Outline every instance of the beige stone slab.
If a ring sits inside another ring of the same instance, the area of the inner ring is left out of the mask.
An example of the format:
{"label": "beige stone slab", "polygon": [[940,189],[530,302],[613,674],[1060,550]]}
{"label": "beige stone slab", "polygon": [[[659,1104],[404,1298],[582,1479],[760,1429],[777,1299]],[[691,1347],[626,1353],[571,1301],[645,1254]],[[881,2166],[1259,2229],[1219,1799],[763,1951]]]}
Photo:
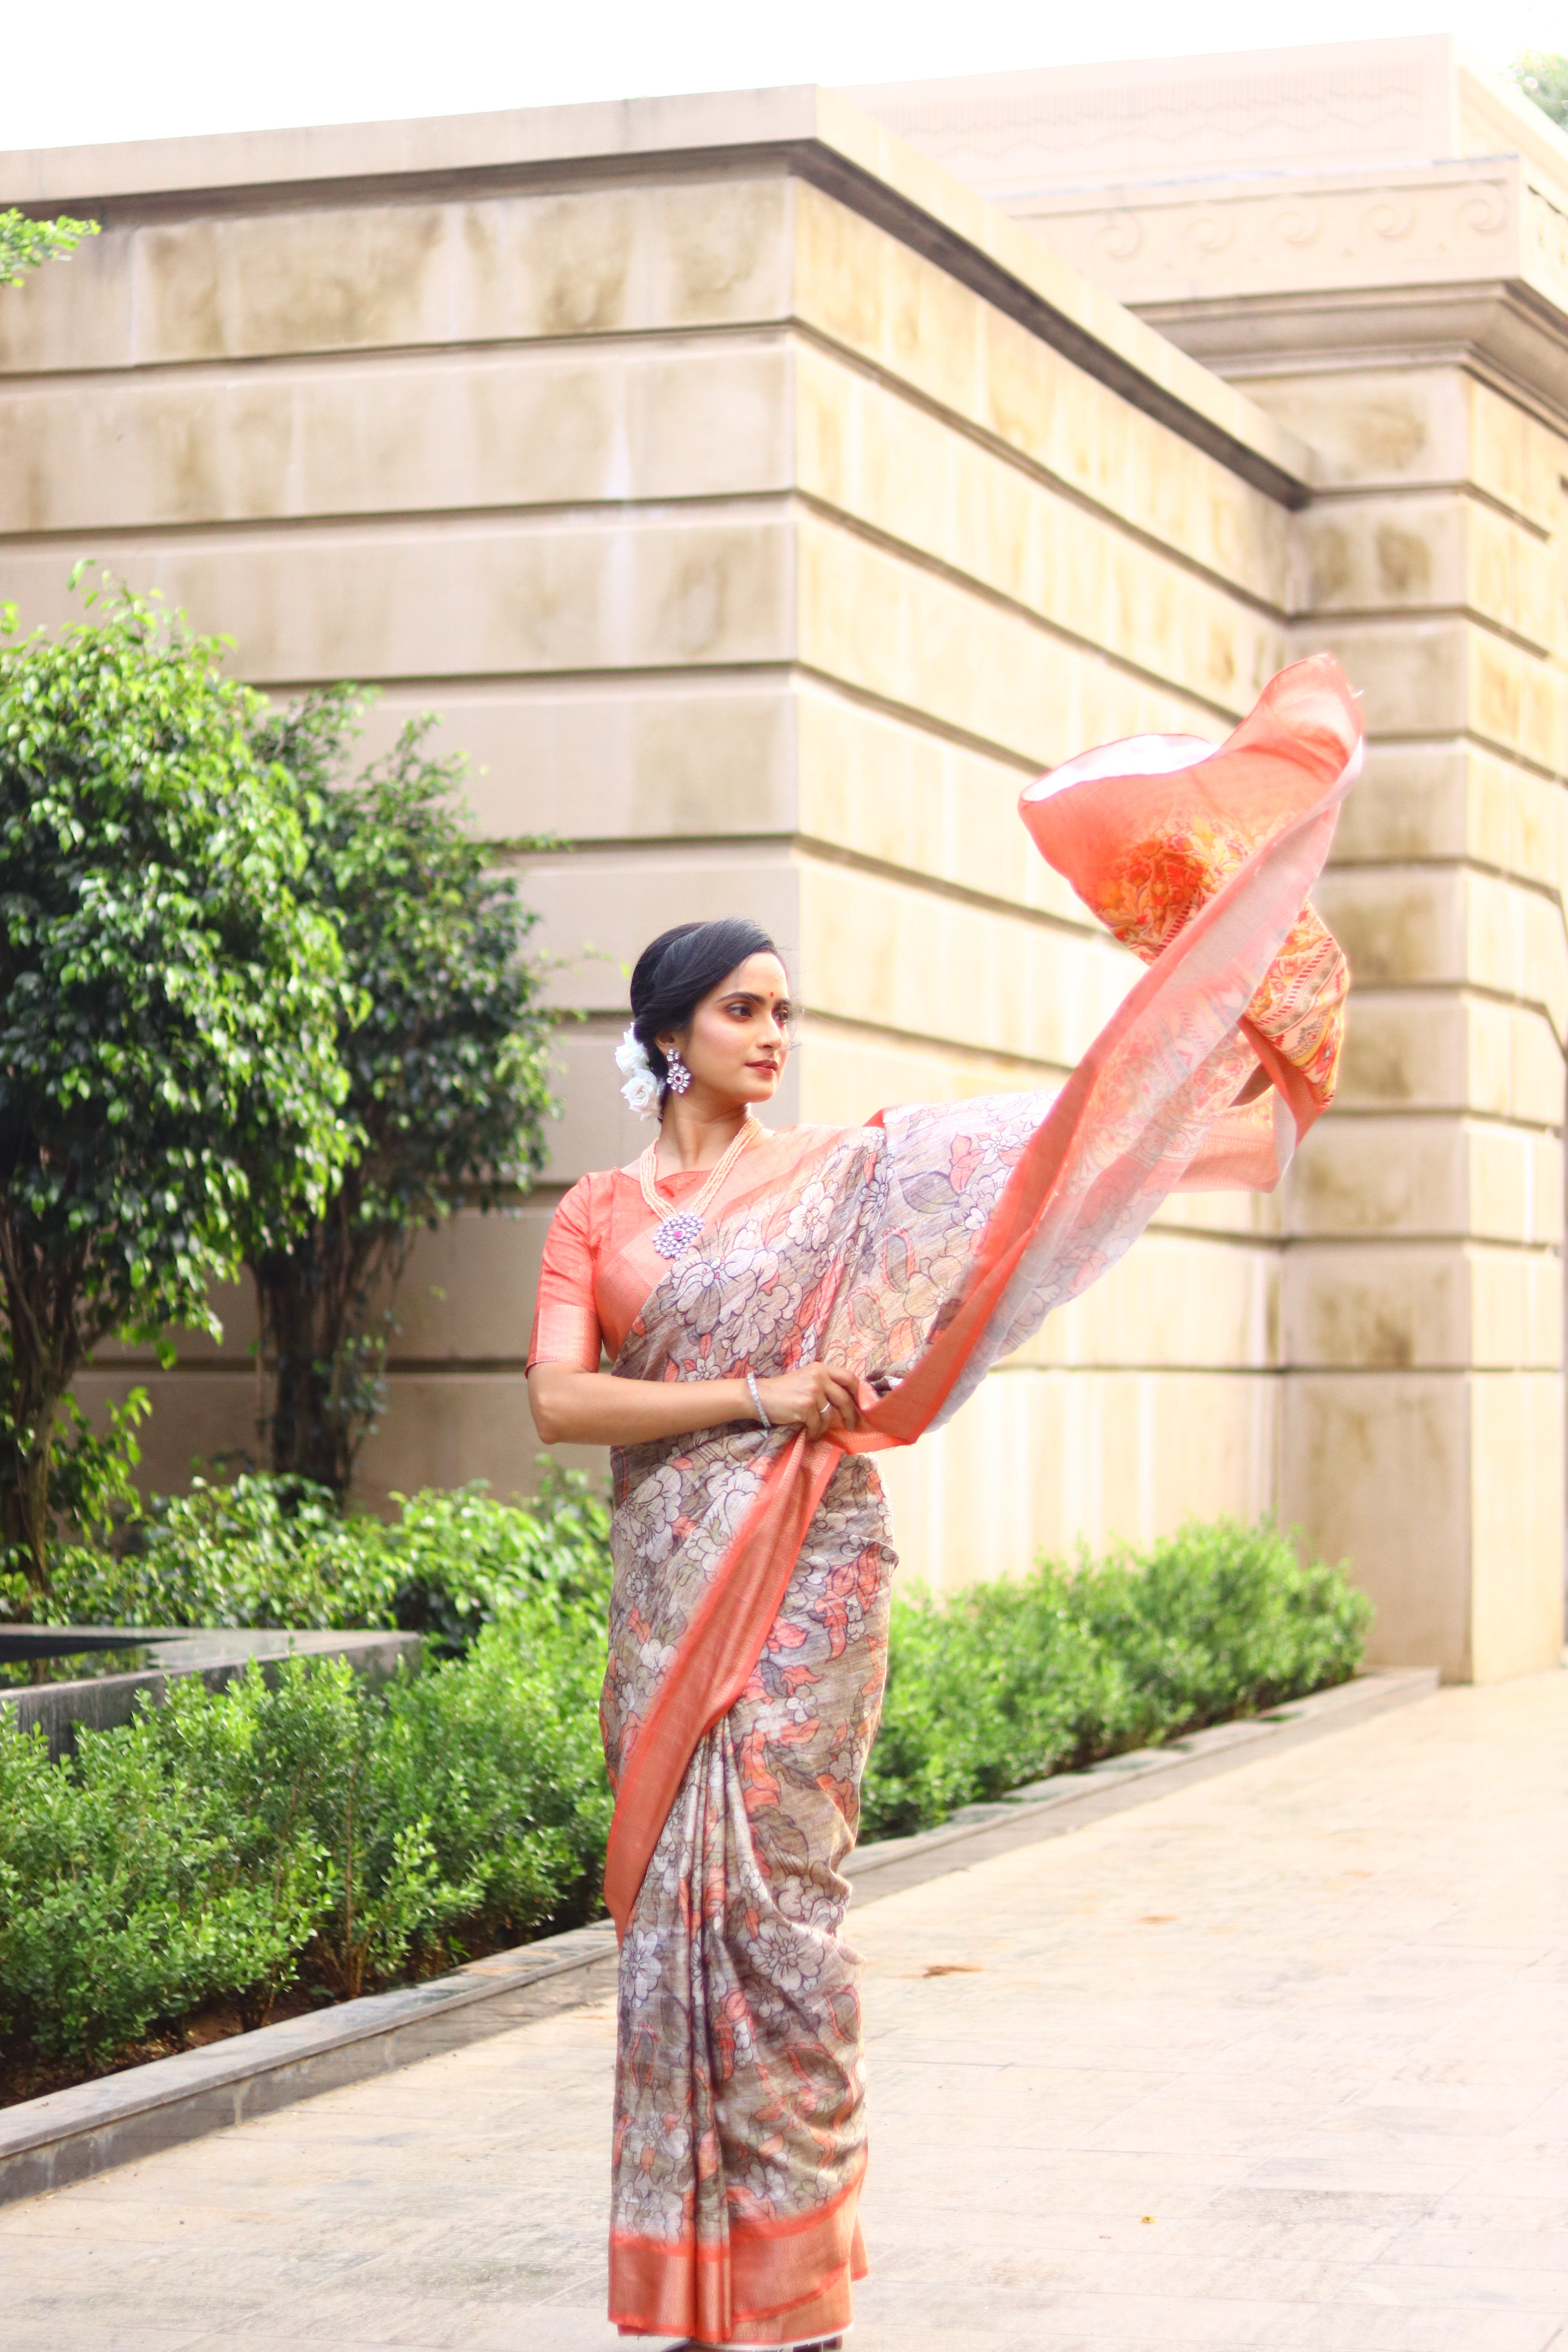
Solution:
{"label": "beige stone slab", "polygon": [[803,998],[810,1003],[813,979],[801,963],[800,870],[782,845],[691,841],[663,844],[656,855],[645,845],[591,848],[521,859],[519,868],[523,895],[542,918],[530,946],[553,961],[548,987],[554,1003],[575,1009],[625,1014],[631,966],[649,940],[677,923],[744,913],[761,923],[775,940]]}
{"label": "beige stone slab", "polygon": [[1468,1230],[1468,1143],[1464,1129],[1457,1119],[1342,1117],[1319,1124],[1300,1149],[1291,1170],[1288,1215],[1290,1232],[1316,1236],[1394,1233],[1460,1234]]}
{"label": "beige stone slab", "polygon": [[1246,1370],[1271,1370],[1279,1362],[1279,1252],[1267,1244],[1247,1249],[1234,1243],[1163,1231],[1147,1234],[1081,1297],[1058,1310],[1011,1361],[1068,1369],[1092,1366]]}
{"label": "beige stone slab", "polygon": [[1363,699],[1363,718],[1371,736],[1429,739],[1459,734],[1469,719],[1468,679],[1469,627],[1462,620],[1404,616],[1352,621],[1315,617],[1298,630],[1293,649],[1300,656],[1319,649],[1335,652]]}
{"label": "beige stone slab", "polygon": [[395,1373],[414,1360],[426,1366],[518,1369],[526,1358],[534,1309],[539,1256],[558,1195],[553,1186],[537,1199],[530,1197],[518,1206],[484,1213],[460,1208],[437,1230],[421,1232],[414,1244],[395,1299],[396,1328],[391,1340],[390,1363]]}
{"label": "beige stone slab", "polygon": [[952,1101],[978,1095],[1021,1093],[1055,1088],[1066,1075],[1065,1070],[1039,1060],[956,1047],[935,1038],[904,1037],[862,1024],[844,1022],[814,1011],[805,1017],[789,1066],[800,1087],[801,1116],[810,1122],[839,1127],[858,1124],[877,1111],[896,1104]]}
{"label": "beige stone slab", "polygon": [[798,680],[792,707],[798,751],[799,824],[803,835],[886,867],[933,878],[998,901],[1013,901],[1091,931],[1097,928],[1068,884],[1033,850],[1018,814],[1018,796],[1033,775],[1032,764],[1005,761],[968,748],[921,724],[920,714],[898,715],[852,700],[814,677]]}
{"label": "beige stone slab", "polygon": [[1561,898],[1516,887],[1501,877],[1477,873],[1469,877],[1467,891],[1467,964],[1469,975],[1477,983],[1500,994],[1544,1008],[1558,1038],[1568,1039],[1568,949]]}
{"label": "beige stone slab", "polygon": [[1542,1126],[1561,1127],[1563,1118],[1563,1056],[1556,1032],[1543,1012],[1473,999],[1468,1008],[1469,1096],[1474,1108]]}
{"label": "beige stone slab", "polygon": [[[1342,1108],[1464,1108],[1472,1086],[1469,1011],[1462,993],[1414,992],[1363,987],[1356,990],[1352,1017],[1348,1020],[1336,1099]],[[1508,1105],[1487,1102],[1485,1108],[1507,1109]]]}
{"label": "beige stone slab", "polygon": [[[402,1373],[389,1383],[385,1413],[374,1433],[366,1439],[356,1464],[354,1496],[366,1508],[381,1508],[390,1494],[411,1494],[425,1486],[449,1487],[481,1478],[500,1501],[536,1494],[546,1453],[535,1432],[528,1405],[526,1381],[521,1371],[439,1371]],[[603,1448],[557,1444],[549,1456],[564,1466],[586,1469],[602,1486],[607,1465]]]}
{"label": "beige stone slab", "polygon": [[1324,489],[1458,484],[1470,478],[1472,460],[1472,379],[1452,363],[1413,367],[1375,367],[1342,372],[1330,370],[1238,377],[1259,406],[1307,439],[1318,454]]}
{"label": "beige stone slab", "polygon": [[1306,1235],[1401,1234],[1415,1235],[1466,1234],[1508,1242],[1554,1244],[1561,1234],[1561,1147],[1555,1138],[1528,1129],[1439,1117],[1399,1118],[1366,1115],[1325,1120],[1307,1138],[1292,1171],[1290,1230]]}
{"label": "beige stone slab", "polygon": [[1374,986],[1394,982],[1467,980],[1468,879],[1457,866],[1337,866],[1322,877],[1313,895],[1315,902],[1347,953],[1355,982]]}
{"label": "beige stone slab", "polygon": [[1293,1246],[1284,1262],[1284,1361],[1295,1367],[1375,1370],[1490,1368],[1555,1370],[1563,1357],[1563,1276],[1561,1257],[1554,1252],[1423,1244],[1393,1247],[1364,1244]]}
{"label": "beige stone slab", "polygon": [[776,335],[757,344],[741,341],[525,347],[492,352],[468,348],[260,368],[226,363],[173,374],[116,373],[62,394],[58,380],[37,381],[0,394],[0,531],[73,531],[591,502],[743,495],[787,488],[793,471],[789,354]]}
{"label": "beige stone slab", "polygon": [[1295,602],[1314,613],[1458,605],[1466,601],[1469,586],[1467,512],[1462,501],[1441,490],[1426,497],[1337,499],[1308,510],[1297,520],[1293,551],[1296,561]]}
{"label": "beige stone slab", "polygon": [[1549,655],[1560,635],[1554,549],[1536,533],[1485,505],[1445,490],[1423,496],[1377,497],[1335,501],[1307,510],[1297,521],[1295,604],[1316,613],[1465,607]]}
{"label": "beige stone slab", "polygon": [[[1336,863],[1403,862],[1426,857],[1459,859],[1472,853],[1473,754],[1460,740],[1437,738],[1409,745],[1380,742],[1374,736],[1367,744],[1363,774],[1342,809],[1332,856]],[[1511,793],[1504,791],[1504,807],[1511,807]]]}
{"label": "beige stone slab", "polygon": [[1472,727],[1490,742],[1536,763],[1558,779],[1568,773],[1568,676],[1556,662],[1550,663],[1500,635],[1476,628],[1469,635],[1468,690]]}
{"label": "beige stone slab", "polygon": [[1297,651],[1329,649],[1337,654],[1363,699],[1365,719],[1373,733],[1419,738],[1454,734],[1468,727],[1496,752],[1516,754],[1555,776],[1565,772],[1563,673],[1552,664],[1485,628],[1454,618],[1395,617],[1344,621],[1326,616],[1297,628]]}
{"label": "beige stone slab", "polygon": [[88,1416],[100,1422],[108,1402],[121,1403],[133,1387],[145,1391],[152,1407],[151,1416],[136,1433],[142,1459],[136,1480],[142,1492],[179,1492],[188,1488],[194,1474],[222,1481],[259,1459],[258,1385],[251,1367],[221,1368],[207,1362],[164,1372],[155,1365],[133,1364],[121,1370],[94,1370],[79,1375],[73,1391]]}
{"label": "beige stone slab", "polygon": [[1142,1544],[1192,1518],[1229,1513],[1249,1522],[1271,1506],[1279,1384],[1270,1374],[1024,1369],[994,1371],[949,1424],[910,1449],[878,1457],[893,1508],[895,1538],[907,1572],[938,1591],[1026,1568],[1040,1551],[1069,1556],[1080,1538],[1095,1549],[1121,1539]]}
{"label": "beige stone slab", "polygon": [[[400,679],[779,660],[791,652],[790,540],[783,520],[702,509],[680,521],[557,518],[523,521],[324,526],[309,531],[125,538],[112,550],[115,568],[142,591],[156,591],[204,629],[226,632],[237,639],[236,668],[258,683]],[[90,540],[5,552],[7,584],[26,626],[78,616],[66,585],[73,559],[104,555]]]}
{"label": "beige stone slab", "polygon": [[1349,956],[1354,982],[1375,988],[1402,983],[1467,983],[1522,1003],[1546,1009],[1559,1036],[1568,1023],[1568,948],[1560,900],[1501,876],[1456,866],[1337,866],[1322,877],[1313,898]]}
{"label": "beige stone slab", "polygon": [[1324,1558],[1351,1561],[1355,1580],[1377,1603],[1368,1652],[1371,1663],[1436,1664],[1447,1678],[1466,1678],[1473,1670],[1469,1536],[1472,1465],[1469,1381],[1462,1373],[1290,1371],[1283,1382],[1280,1516],[1300,1525]]}
{"label": "beige stone slab", "polygon": [[1561,782],[1473,746],[1467,760],[1468,852],[1476,861],[1542,886],[1562,898],[1564,880],[1563,794]]}
{"label": "beige stone slab", "polygon": [[952,431],[950,422],[827,357],[803,348],[795,363],[800,488],[837,511],[1022,606],[1239,716],[1283,659],[1283,623],[1132,538],[971,437]]}
{"label": "beige stone slab", "polygon": [[1474,1380],[1470,1407],[1474,1451],[1472,1602],[1472,1672],[1480,1682],[1529,1672],[1561,1654],[1563,1638],[1563,1583],[1561,1570],[1563,1468],[1563,1389],[1560,1350],[1551,1370],[1532,1375],[1489,1373]]}
{"label": "beige stone slab", "polygon": [[1074,1064],[1119,1003],[1137,969],[1131,957],[1103,934],[1081,938],[1044,923],[903,887],[890,877],[802,856],[798,865],[801,955],[796,982],[806,1005],[894,1031],[1062,1067]]}
{"label": "beige stone slab", "polygon": [[1412,1367],[1464,1367],[1471,1359],[1471,1269],[1466,1254],[1451,1246],[1381,1247],[1364,1244],[1298,1246],[1286,1253],[1283,1281],[1285,1361],[1292,1366],[1401,1370]]}
{"label": "beige stone slab", "polygon": [[1475,1127],[1469,1138],[1469,1186],[1472,1230],[1481,1237],[1558,1245],[1563,1237],[1563,1157],[1561,1138],[1492,1125]]}
{"label": "beige stone slab", "polygon": [[[79,341],[80,304],[51,288],[5,321],[0,365],[14,372],[229,360],[276,353],[364,350],[726,324],[782,316],[789,294],[788,184],[779,172],[692,181],[518,193],[464,202],[425,188],[401,202],[313,205],[308,197],[277,207],[112,226],[88,252],[98,332]],[[87,278],[76,263],[60,278]]]}
{"label": "beige stone slab", "polygon": [[368,755],[389,746],[403,724],[437,704],[442,722],[431,742],[437,753],[461,752],[469,763],[462,789],[480,834],[496,842],[548,836],[582,842],[666,841],[741,834],[780,835],[795,830],[796,812],[794,698],[787,669],[645,678],[611,673],[579,680],[441,681],[437,689],[392,686],[368,716],[363,740]]}
{"label": "beige stone slab", "polygon": [[1470,436],[1468,471],[1477,484],[1502,505],[1547,533],[1559,533],[1563,527],[1561,481],[1568,457],[1568,436],[1500,389],[1477,377],[1469,384]]}
{"label": "beige stone slab", "polygon": [[1470,1270],[1471,1361],[1485,1369],[1556,1370],[1562,1366],[1563,1345],[1563,1292],[1562,1255],[1558,1250],[1520,1252],[1473,1245],[1468,1254]]}
{"label": "beige stone slab", "polygon": [[[1108,660],[1092,643],[1075,643],[1024,613],[994,603],[967,587],[807,512],[797,525],[800,656],[815,671],[901,710],[919,711],[976,744],[1044,768],[1093,745],[1140,731],[1224,734],[1228,716],[1153,674],[1138,674]],[[1177,629],[1189,627],[1188,615],[1176,614]],[[1200,647],[1190,667],[1201,671]]]}

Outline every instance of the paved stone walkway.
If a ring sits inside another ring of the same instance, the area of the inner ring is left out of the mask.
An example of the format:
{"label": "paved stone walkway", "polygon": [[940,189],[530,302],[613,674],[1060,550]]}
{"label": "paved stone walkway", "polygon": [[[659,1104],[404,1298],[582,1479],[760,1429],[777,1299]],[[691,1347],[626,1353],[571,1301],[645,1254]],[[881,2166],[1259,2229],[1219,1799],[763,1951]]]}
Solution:
{"label": "paved stone walkway", "polygon": [[[1188,2346],[1277,2352],[1568,2352],[1568,1957],[1563,1861],[1568,1829],[1568,1674],[1437,1699],[858,1911],[873,2053],[872,2163],[864,2217],[873,2261],[850,2352],[1167,2352]],[[605,2352],[601,2252],[613,2018],[604,2005],[546,2021],[0,2213],[0,2344],[6,2352],[195,2352],[198,2347]]]}

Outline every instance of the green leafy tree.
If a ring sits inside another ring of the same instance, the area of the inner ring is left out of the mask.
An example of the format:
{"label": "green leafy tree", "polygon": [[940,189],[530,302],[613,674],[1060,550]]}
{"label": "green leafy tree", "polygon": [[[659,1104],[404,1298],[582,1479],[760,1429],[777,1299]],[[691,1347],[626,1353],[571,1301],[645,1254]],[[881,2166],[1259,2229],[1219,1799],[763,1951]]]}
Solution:
{"label": "green leafy tree", "polygon": [[1558,126],[1568,131],[1568,55],[1534,50],[1524,51],[1510,68],[1512,78],[1528,97]]}
{"label": "green leafy tree", "polygon": [[0,212],[0,285],[20,285],[26,272],[41,265],[47,259],[69,256],[84,237],[99,234],[98,223],[61,216],[51,221],[35,221],[14,208]]}
{"label": "green leafy tree", "polygon": [[243,1240],[282,1245],[295,1221],[328,1198],[349,1145],[338,1110],[347,1083],[335,1046],[347,996],[331,923],[298,893],[306,850],[289,780],[258,762],[250,745],[260,698],[219,675],[221,647],[123,589],[88,597],[89,616],[58,635],[16,639],[14,613],[0,614],[0,1287],[6,1343],[0,1354],[0,1559],[7,1605],[26,1610],[47,1591],[51,1462],[62,1401],[99,1342],[114,1332],[167,1351],[169,1326],[189,1322],[217,1330],[206,1295],[213,1279],[237,1273]]}
{"label": "green leafy tree", "polygon": [[[381,1411],[392,1302],[416,1237],[467,1200],[489,1210],[514,1196],[544,1164],[544,1121],[553,1108],[546,1077],[551,1016],[540,1002],[540,978],[521,951],[535,920],[463,821],[459,761],[434,758],[426,748],[431,719],[408,725],[389,755],[348,782],[360,708],[348,686],[324,690],[256,729],[257,755],[293,774],[310,851],[301,888],[336,929],[363,1015],[344,1014],[337,1044],[350,1077],[346,1111],[358,1141],[340,1185],[290,1241],[276,1245],[279,1219],[268,1216],[248,1257],[258,1296],[262,1343],[274,1366],[270,1465],[346,1497],[357,1449]],[[256,1168],[255,1198],[268,1198],[268,1169]]]}

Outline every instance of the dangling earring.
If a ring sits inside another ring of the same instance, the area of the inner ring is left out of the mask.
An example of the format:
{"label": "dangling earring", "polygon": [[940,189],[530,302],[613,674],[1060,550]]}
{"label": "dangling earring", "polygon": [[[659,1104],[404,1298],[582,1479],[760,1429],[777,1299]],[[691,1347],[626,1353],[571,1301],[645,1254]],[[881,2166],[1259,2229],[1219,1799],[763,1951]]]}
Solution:
{"label": "dangling earring", "polygon": [[691,1085],[691,1073],[685,1065],[678,1050],[672,1048],[667,1055],[666,1084],[669,1091],[682,1097]]}

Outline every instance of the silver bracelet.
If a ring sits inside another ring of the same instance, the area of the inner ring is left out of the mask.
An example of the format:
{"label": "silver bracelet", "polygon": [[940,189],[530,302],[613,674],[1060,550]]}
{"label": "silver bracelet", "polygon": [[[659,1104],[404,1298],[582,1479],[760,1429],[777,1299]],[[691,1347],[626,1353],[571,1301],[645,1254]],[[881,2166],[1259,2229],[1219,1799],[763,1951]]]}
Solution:
{"label": "silver bracelet", "polygon": [[754,1373],[749,1370],[744,1376],[746,1385],[759,1421],[764,1432],[772,1429],[773,1423],[763,1404]]}

